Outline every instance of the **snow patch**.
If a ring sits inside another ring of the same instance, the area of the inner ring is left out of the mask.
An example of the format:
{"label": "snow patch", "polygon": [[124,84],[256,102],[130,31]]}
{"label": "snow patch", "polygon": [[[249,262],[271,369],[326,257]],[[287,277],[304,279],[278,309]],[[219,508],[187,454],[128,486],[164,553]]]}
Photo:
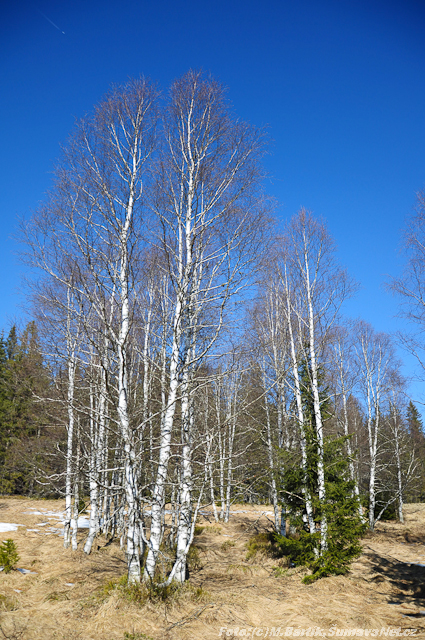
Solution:
{"label": "snow patch", "polygon": [[2,533],[10,531],[17,531],[18,527],[21,526],[25,526],[21,524],[9,523],[4,523],[0,522],[0,533]]}
{"label": "snow patch", "polygon": [[30,570],[22,568],[17,568],[17,572],[18,571],[23,574],[37,574],[37,572],[34,572]]}
{"label": "snow patch", "polygon": [[50,530],[45,532],[47,536],[49,534],[54,534],[63,535],[63,529],[55,528],[51,527],[52,528],[48,529]]}
{"label": "snow patch", "polygon": [[31,508],[33,511],[33,513],[27,512],[23,512],[30,515],[42,515],[45,517],[51,518],[55,518],[61,521],[64,521],[65,513],[63,512],[58,512],[47,510],[35,510],[35,508]]}
{"label": "snow patch", "polygon": [[80,516],[78,519],[78,528],[83,528],[83,529],[87,528],[88,530],[89,526],[89,518],[86,516]]}

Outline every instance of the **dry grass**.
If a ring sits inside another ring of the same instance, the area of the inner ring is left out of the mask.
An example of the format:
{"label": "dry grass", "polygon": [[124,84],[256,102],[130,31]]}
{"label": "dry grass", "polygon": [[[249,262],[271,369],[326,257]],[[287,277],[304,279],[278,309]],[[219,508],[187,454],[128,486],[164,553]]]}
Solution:
{"label": "dry grass", "polygon": [[[261,548],[247,560],[247,542],[253,535],[268,531],[271,522],[261,513],[271,508],[235,506],[229,524],[216,525],[211,516],[200,520],[196,540],[197,560],[193,565],[188,586],[166,601],[129,597],[118,580],[126,571],[123,554],[116,543],[106,545],[103,539],[98,540],[93,553],[88,557],[80,551],[63,550],[61,537],[54,534],[48,536],[26,530],[31,528],[48,529],[39,525],[49,519],[45,516],[27,513],[32,506],[40,510],[61,511],[64,505],[62,501],[39,501],[11,498],[0,498],[0,521],[25,524],[17,530],[2,535],[16,542],[21,559],[18,565],[37,573],[24,575],[15,571],[8,575],[0,574],[0,637],[23,640],[160,640],[216,640],[221,627],[274,627],[301,626],[376,628],[385,627],[418,628],[417,638],[425,632],[425,618],[414,617],[425,610],[425,568],[413,563],[425,563],[425,505],[407,505],[406,524],[384,523],[364,539],[364,552],[347,576],[325,578],[311,585],[301,585],[302,569],[288,568],[285,561],[267,556]],[[53,527],[59,523],[53,518],[49,520]],[[81,542],[87,532],[81,530]]]}

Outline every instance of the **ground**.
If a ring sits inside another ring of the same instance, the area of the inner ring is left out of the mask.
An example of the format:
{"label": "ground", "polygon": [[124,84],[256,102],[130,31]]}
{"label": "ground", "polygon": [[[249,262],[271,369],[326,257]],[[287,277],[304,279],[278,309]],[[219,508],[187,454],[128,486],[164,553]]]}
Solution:
{"label": "ground", "polygon": [[310,585],[302,585],[303,569],[287,568],[284,561],[267,557],[259,553],[247,560],[247,542],[253,535],[271,529],[270,506],[233,505],[229,524],[216,524],[207,509],[200,519],[195,542],[197,553],[184,594],[165,602],[138,604],[129,600],[119,588],[113,588],[110,581],[125,575],[125,561],[118,543],[107,544],[103,538],[97,538],[91,556],[82,553],[82,543],[87,531],[81,528],[79,549],[76,553],[62,547],[60,515],[64,507],[63,501],[34,500],[2,497],[0,501],[0,522],[22,524],[16,531],[1,533],[1,539],[11,538],[15,541],[20,557],[18,567],[32,572],[0,573],[0,636],[14,640],[140,640],[148,638],[156,640],[212,640],[221,637],[245,637],[254,631],[255,637],[269,637],[273,634],[289,634],[287,627],[305,629],[319,627],[325,635],[338,636],[346,629],[379,630],[382,638],[413,630],[416,637],[425,637],[425,577],[425,504],[412,504],[405,507],[405,524],[390,522],[379,524],[375,533],[367,535],[363,541],[363,552],[346,576],[324,578]]}

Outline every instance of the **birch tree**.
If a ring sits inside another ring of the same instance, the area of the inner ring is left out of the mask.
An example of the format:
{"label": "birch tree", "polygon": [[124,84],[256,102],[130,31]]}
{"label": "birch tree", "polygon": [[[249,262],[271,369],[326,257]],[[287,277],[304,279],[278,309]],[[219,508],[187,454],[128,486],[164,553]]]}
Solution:
{"label": "birch tree", "polygon": [[155,199],[153,207],[158,220],[158,231],[174,291],[172,342],[169,349],[168,389],[165,413],[162,422],[158,465],[153,495],[151,532],[145,570],[145,580],[153,580],[161,538],[161,523],[176,406],[179,399],[181,408],[182,464],[182,485],[180,515],[177,536],[177,559],[171,575],[180,582],[185,579],[186,558],[191,541],[192,520],[191,505],[192,470],[191,466],[194,380],[196,370],[211,351],[219,336],[232,298],[247,281],[248,268],[259,253],[261,225],[266,226],[257,191],[260,174],[258,162],[262,141],[262,134],[250,126],[234,119],[226,102],[224,88],[212,79],[192,70],[173,84],[163,122],[165,141],[159,165]]}
{"label": "birch tree", "polygon": [[[286,518],[285,497],[278,492],[277,477],[283,474],[282,452],[290,450],[293,445],[294,436],[288,428],[289,420],[287,401],[287,396],[291,385],[288,380],[288,374],[291,368],[289,355],[290,345],[285,307],[285,300],[279,281],[273,274],[273,264],[270,269],[266,269],[264,279],[261,283],[261,292],[253,320],[253,341],[257,346],[252,351],[262,372],[264,392],[264,403],[266,418],[266,445],[270,475],[270,489],[272,502],[274,510],[275,528],[282,535],[286,535]],[[276,427],[272,428],[271,407],[275,408],[276,416]]]}
{"label": "birch tree", "polygon": [[[67,438],[65,458],[64,485],[65,507],[64,536],[64,547],[68,548],[71,542],[71,529],[75,530],[76,524],[73,514],[75,510],[75,496],[73,501],[75,479],[78,474],[75,462],[75,454],[77,447],[78,402],[76,398],[80,390],[77,373],[84,336],[84,313],[74,296],[73,283],[73,270],[70,266],[67,283],[60,283],[56,281],[44,281],[32,286],[32,296],[33,312],[42,331],[44,356],[49,363],[54,377],[56,394],[38,399],[52,405],[59,405],[64,409],[63,418],[66,425]],[[59,408],[59,415],[63,412]]]}
{"label": "birch tree", "polygon": [[75,436],[75,405],[74,401],[75,389],[75,382],[77,363],[77,355],[76,353],[79,341],[81,328],[80,323],[73,323],[72,310],[72,284],[67,288],[66,327],[66,346],[67,364],[68,382],[67,397],[68,419],[66,466],[65,505],[64,540],[64,547],[67,548],[71,542],[71,522],[74,530],[78,527],[78,513],[76,523],[72,513],[73,471],[73,455]]}
{"label": "birch tree", "polygon": [[[145,580],[154,580],[163,535],[168,472],[172,445],[179,454],[178,493],[177,556],[168,581],[185,579],[187,554],[193,538],[195,512],[193,506],[194,477],[194,433],[199,433],[195,395],[201,384],[198,372],[224,349],[217,347],[225,326],[229,327],[243,288],[253,281],[254,266],[267,238],[268,220],[259,187],[262,175],[258,166],[264,137],[260,131],[233,118],[224,90],[216,81],[193,71],[174,83],[162,113],[161,142],[157,139],[157,90],[145,80],[132,81],[122,88],[113,88],[92,114],[78,122],[58,164],[54,187],[47,201],[21,230],[27,245],[27,259],[42,275],[40,279],[66,289],[72,272],[72,298],[71,319],[74,325],[81,310],[84,345],[78,350],[80,376],[86,386],[78,416],[79,445],[68,442],[78,458],[74,466],[87,474],[91,504],[90,529],[83,551],[90,553],[96,535],[112,526],[125,540],[129,584],[141,579],[140,554],[145,544],[149,545],[144,574]],[[150,537],[144,532],[140,497],[147,474],[141,461],[148,461],[152,490]],[[151,254],[156,258],[156,277],[146,278]],[[65,350],[73,368],[76,364],[71,341]],[[74,395],[72,377],[68,376],[69,407]],[[213,441],[206,451],[211,457]],[[175,425],[176,410],[180,432]],[[110,516],[112,503],[116,515]]]}
{"label": "birch tree", "polygon": [[382,516],[387,508],[395,503],[397,516],[400,522],[404,522],[403,506],[407,492],[418,482],[418,459],[416,449],[412,438],[408,431],[404,416],[406,408],[406,382],[398,371],[397,361],[392,361],[392,365],[397,367],[390,370],[386,411],[383,417],[382,444],[383,452],[377,482],[378,490],[385,498],[381,500],[380,509],[376,522]]}
{"label": "birch tree", "polygon": [[[62,284],[66,282],[67,264],[71,258],[77,272],[73,290],[81,297],[88,300],[117,355],[118,362],[116,416],[125,448],[125,489],[128,511],[127,556],[130,582],[140,580],[139,543],[139,500],[135,467],[137,458],[129,414],[129,384],[128,349],[132,317],[132,296],[144,226],[142,202],[147,160],[154,149],[157,90],[144,79],[130,82],[122,88],[114,88],[96,109],[94,115],[78,122],[74,132],[64,150],[63,157],[57,168],[55,188],[48,202],[23,230],[29,248],[31,263]],[[109,322],[112,305],[114,323]]]}
{"label": "birch tree", "polygon": [[377,471],[379,456],[378,444],[381,427],[381,420],[382,408],[388,389],[389,377],[391,362],[394,358],[394,351],[388,336],[384,334],[375,333],[372,327],[364,322],[359,322],[357,330],[357,361],[361,376],[360,383],[366,408],[369,457],[369,527],[373,531],[375,524],[376,488]]}
{"label": "birch tree", "polygon": [[387,286],[400,298],[400,315],[406,319],[412,328],[411,332],[407,328],[398,335],[400,342],[416,359],[423,374],[425,370],[425,363],[423,335],[423,331],[425,324],[425,191],[423,190],[417,193],[416,210],[415,214],[408,220],[403,233],[403,247],[406,263],[401,278],[391,278]]}
{"label": "birch tree", "polygon": [[[324,355],[324,348],[331,329],[335,322],[342,304],[353,292],[354,284],[345,271],[336,263],[334,244],[327,231],[324,224],[302,208],[299,213],[287,225],[285,236],[284,266],[281,271],[286,290],[288,326],[293,333],[290,317],[294,315],[298,324],[299,346],[303,351],[304,362],[308,364],[306,370],[310,378],[309,384],[312,395],[314,410],[314,423],[317,452],[318,502],[324,505],[326,498],[324,459],[324,435],[321,408],[322,401],[319,394],[319,367]],[[320,529],[321,533],[321,554],[327,550],[327,522],[325,510],[322,509]],[[294,379],[297,388],[298,367],[299,363],[296,357],[294,340],[292,336],[291,345]],[[299,424],[303,419],[298,406]]]}
{"label": "birch tree", "polygon": [[301,452],[301,459],[303,474],[302,490],[305,503],[305,523],[308,527],[309,532],[313,534],[316,530],[313,513],[313,507],[312,498],[309,487],[308,478],[307,440],[305,418],[302,396],[302,387],[300,377],[300,372],[304,335],[300,322],[293,310],[296,303],[294,297],[293,283],[288,273],[288,266],[285,262],[285,255],[284,253],[280,273],[280,277],[283,290],[284,300],[284,310],[288,331],[290,353],[293,383],[292,386],[295,398],[295,404],[296,408],[295,419],[299,432]]}
{"label": "birch tree", "polygon": [[[354,492],[358,499],[360,495],[358,478],[355,471],[355,466],[349,420],[349,409],[348,407],[349,399],[358,381],[358,376],[355,365],[354,358],[354,337],[347,326],[337,326],[332,337],[332,342],[330,346],[330,354],[332,358],[335,374],[335,383],[336,406],[340,402],[342,409],[340,413],[339,419],[342,424],[344,435],[346,439],[346,447],[351,480],[354,484]],[[361,518],[363,519],[362,507],[359,500],[359,510]]]}

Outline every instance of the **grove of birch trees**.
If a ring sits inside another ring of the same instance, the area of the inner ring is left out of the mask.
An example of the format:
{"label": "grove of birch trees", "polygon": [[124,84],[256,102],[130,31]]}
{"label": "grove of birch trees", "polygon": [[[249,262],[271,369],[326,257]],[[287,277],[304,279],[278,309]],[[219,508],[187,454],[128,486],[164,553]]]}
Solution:
{"label": "grove of birch trees", "polygon": [[[28,284],[39,355],[47,382],[35,392],[55,429],[50,432],[56,448],[55,466],[37,463],[33,482],[65,497],[64,546],[90,554],[97,536],[120,539],[127,563],[129,584],[185,582],[198,511],[208,509],[216,520],[228,520],[233,502],[272,503],[275,531],[285,538],[300,529],[316,537],[316,557],[323,557],[332,544],[341,492],[346,496],[345,516],[373,529],[377,520],[394,512],[402,520],[405,499],[421,499],[423,438],[419,417],[408,400],[393,341],[362,321],[343,318],[342,305],[358,286],[338,263],[335,247],[323,221],[302,209],[277,233],[269,201],[263,193],[264,132],[235,118],[223,87],[204,73],[191,71],[175,81],[165,96],[148,80],[140,79],[112,89],[91,114],[77,123],[57,165],[54,184],[43,205],[20,227],[24,258],[34,274]],[[78,516],[89,508],[89,529],[83,544],[78,536]]]}

